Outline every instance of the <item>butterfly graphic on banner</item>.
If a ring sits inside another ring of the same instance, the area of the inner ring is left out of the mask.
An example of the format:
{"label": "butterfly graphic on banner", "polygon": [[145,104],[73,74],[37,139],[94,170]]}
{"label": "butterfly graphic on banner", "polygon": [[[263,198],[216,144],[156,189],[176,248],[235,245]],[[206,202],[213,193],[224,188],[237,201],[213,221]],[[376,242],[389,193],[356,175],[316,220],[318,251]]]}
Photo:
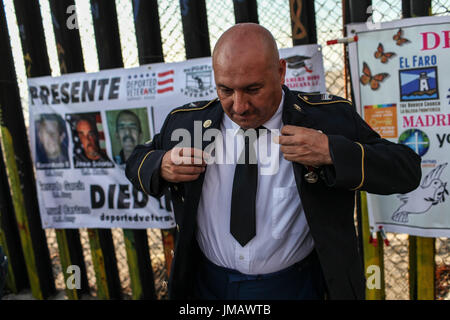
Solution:
{"label": "butterfly graphic on banner", "polygon": [[405,38],[403,38],[403,30],[400,28],[397,33],[393,36],[393,40],[397,42],[395,43],[399,46],[401,46],[406,43],[410,43],[411,41]]}
{"label": "butterfly graphic on banner", "polygon": [[372,76],[372,73],[369,67],[366,62],[363,62],[363,73],[360,78],[361,85],[365,85],[370,84],[370,88],[373,90],[377,90],[380,86],[380,82],[384,81],[385,78],[389,77],[389,73],[382,73],[376,74]]}
{"label": "butterfly graphic on banner", "polygon": [[383,45],[380,43],[378,44],[377,50],[374,54],[374,55],[376,59],[380,59],[382,63],[387,63],[389,60],[391,58],[397,54],[394,52],[385,52],[384,49]]}

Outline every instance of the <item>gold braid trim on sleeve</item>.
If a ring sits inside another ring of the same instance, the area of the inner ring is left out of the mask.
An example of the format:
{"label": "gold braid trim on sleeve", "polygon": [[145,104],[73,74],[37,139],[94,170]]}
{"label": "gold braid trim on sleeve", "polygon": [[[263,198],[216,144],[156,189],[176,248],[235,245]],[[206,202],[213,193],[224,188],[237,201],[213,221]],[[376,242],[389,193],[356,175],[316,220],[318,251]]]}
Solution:
{"label": "gold braid trim on sleeve", "polygon": [[362,174],[361,183],[355,188],[350,190],[354,191],[359,189],[363,186],[365,178],[364,169],[364,161],[365,153],[364,148],[361,143],[358,142],[354,142],[359,145],[361,149],[361,160],[362,164],[360,165],[362,166],[361,169]]}

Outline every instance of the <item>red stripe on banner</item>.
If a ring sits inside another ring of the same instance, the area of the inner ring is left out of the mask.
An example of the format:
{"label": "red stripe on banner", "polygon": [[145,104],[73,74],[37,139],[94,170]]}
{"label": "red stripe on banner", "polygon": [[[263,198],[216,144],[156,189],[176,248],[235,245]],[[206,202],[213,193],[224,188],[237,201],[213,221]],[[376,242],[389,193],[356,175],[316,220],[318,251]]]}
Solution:
{"label": "red stripe on banner", "polygon": [[173,75],[174,74],[174,70],[171,70],[166,72],[160,73],[159,72],[158,77],[164,77],[171,74]]}
{"label": "red stripe on banner", "polygon": [[158,95],[159,94],[164,93],[170,91],[174,91],[174,88],[172,87],[168,87],[166,88],[157,90]]}
{"label": "red stripe on banner", "polygon": [[175,81],[173,80],[175,79],[171,78],[163,81],[158,82],[158,86],[168,84],[168,83],[172,83]]}

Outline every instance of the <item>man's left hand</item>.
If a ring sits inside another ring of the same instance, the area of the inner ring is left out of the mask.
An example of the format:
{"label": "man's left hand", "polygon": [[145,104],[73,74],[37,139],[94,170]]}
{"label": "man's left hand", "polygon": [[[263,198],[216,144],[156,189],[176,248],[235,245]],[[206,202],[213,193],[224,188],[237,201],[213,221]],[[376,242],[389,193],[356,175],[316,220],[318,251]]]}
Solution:
{"label": "man's left hand", "polygon": [[281,144],[280,149],[286,160],[296,162],[308,166],[319,167],[323,165],[329,165],[333,163],[330,154],[328,140],[328,136],[317,130],[298,126],[287,125],[282,128],[281,132],[281,136],[274,138],[275,142]]}

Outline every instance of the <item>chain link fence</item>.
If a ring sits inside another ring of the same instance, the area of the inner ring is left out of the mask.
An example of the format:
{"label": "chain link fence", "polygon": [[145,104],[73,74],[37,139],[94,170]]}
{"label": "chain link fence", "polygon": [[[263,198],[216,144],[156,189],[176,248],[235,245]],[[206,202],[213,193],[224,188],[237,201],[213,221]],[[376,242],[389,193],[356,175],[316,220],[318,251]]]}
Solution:
{"label": "chain link fence", "polygon": [[164,58],[165,62],[175,62],[184,61],[186,58],[184,38],[182,27],[180,3],[179,1],[158,1],[158,8],[160,20],[162,42]]}
{"label": "chain link fence", "polygon": [[432,14],[435,15],[450,15],[450,0],[432,0]]}
{"label": "chain link fence", "polygon": [[[322,45],[327,89],[330,94],[346,97],[344,49],[342,45],[326,46],[326,40],[343,38],[343,9],[341,0],[315,0],[317,35],[318,44]],[[388,233],[390,245],[384,248],[386,299],[409,299],[409,285],[408,272],[409,260],[407,235]],[[158,4],[163,51],[165,62],[178,62],[186,59],[179,0],[158,0]],[[289,0],[257,0],[259,23],[272,32],[280,48],[292,47]],[[138,57],[133,17],[132,0],[116,0],[120,37],[124,63],[126,68],[138,66]],[[78,20],[86,71],[94,72],[99,70],[89,0],[74,0],[77,7]],[[233,4],[231,0],[206,0],[207,14],[211,50],[221,34],[235,23]],[[18,30],[12,0],[4,0],[12,42],[13,52],[25,117],[28,124],[28,99],[25,72]],[[167,274],[160,230],[151,230],[147,231],[158,299],[167,299]],[[450,283],[450,239],[439,237],[436,241],[436,299],[449,299]],[[122,290],[125,299],[131,299],[131,288],[122,229],[112,230]],[[401,1],[372,0],[372,13],[374,23],[401,19]],[[47,43],[53,76],[59,75],[59,69],[48,2],[48,0],[39,0],[44,22]],[[57,289],[64,290],[65,286],[57,245],[55,231],[49,228],[46,232]],[[96,297],[95,273],[92,263],[87,230],[80,229],[80,236],[87,270],[91,296]],[[432,0],[432,11],[433,15],[449,15],[450,0]]]}
{"label": "chain link fence", "polygon": [[343,13],[342,2],[339,0],[330,1],[328,0],[319,0],[315,2],[317,37],[317,42],[323,47],[322,51],[324,63],[326,86],[328,92],[335,95],[345,97],[344,47],[340,45],[328,46],[326,44],[327,40],[342,38],[343,36]]}

